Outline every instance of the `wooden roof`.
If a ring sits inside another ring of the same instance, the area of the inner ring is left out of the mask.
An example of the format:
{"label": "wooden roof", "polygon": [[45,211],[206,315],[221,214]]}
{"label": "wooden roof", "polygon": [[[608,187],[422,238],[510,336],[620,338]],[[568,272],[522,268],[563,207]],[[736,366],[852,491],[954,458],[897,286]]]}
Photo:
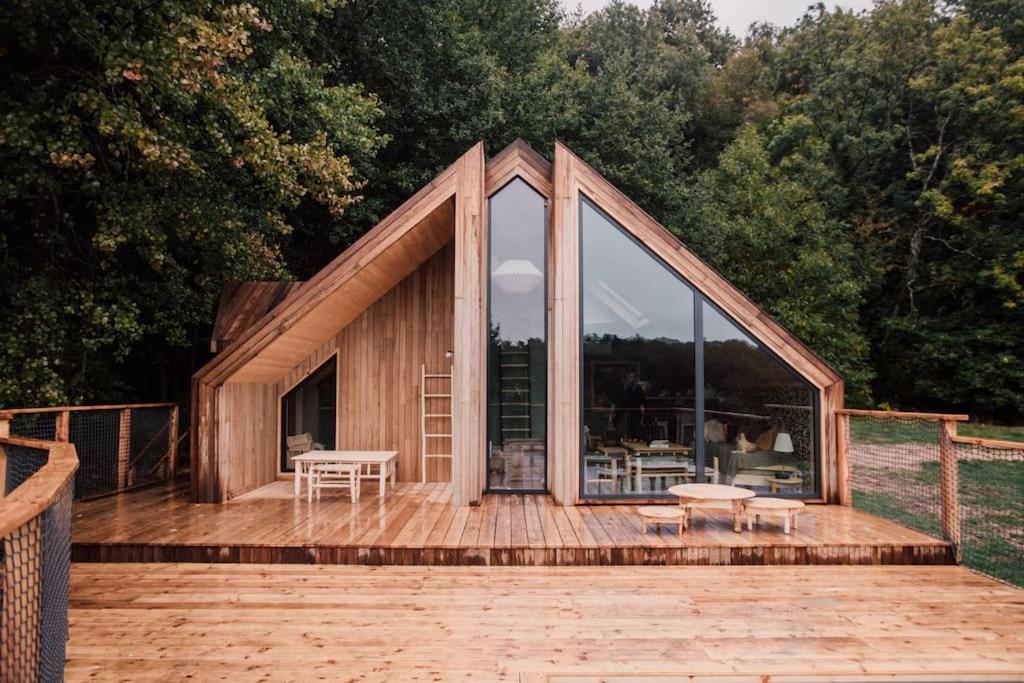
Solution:
{"label": "wooden roof", "polygon": [[[213,385],[229,382],[275,383],[309,354],[453,238],[457,161],[308,281],[304,283],[241,283],[223,293],[213,342],[223,351],[196,374],[196,380]],[[818,386],[827,386],[842,379],[835,371],[638,206],[562,144],[556,143],[556,158],[566,159],[567,182],[592,199],[677,271],[744,325],[753,335]],[[492,190],[518,175],[551,198],[555,179],[551,164],[519,139],[486,162],[486,186]],[[482,142],[463,155],[482,154]]]}
{"label": "wooden roof", "polygon": [[217,308],[211,341],[211,352],[216,353],[240,336],[289,295],[301,286],[302,282],[266,281],[248,281],[244,282],[229,282],[223,286]]}

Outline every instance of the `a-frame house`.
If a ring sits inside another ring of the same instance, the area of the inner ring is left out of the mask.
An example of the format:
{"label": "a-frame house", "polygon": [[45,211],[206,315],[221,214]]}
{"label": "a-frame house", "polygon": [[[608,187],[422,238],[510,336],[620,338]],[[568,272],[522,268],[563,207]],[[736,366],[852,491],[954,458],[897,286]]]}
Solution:
{"label": "a-frame house", "polygon": [[[518,141],[488,160],[480,142],[307,282],[291,288],[268,312],[240,333],[192,378],[192,500],[219,503],[289,475],[294,454],[308,449],[398,451],[398,480],[452,481],[452,500],[460,506],[479,502],[485,492],[549,491],[557,503],[654,500],[664,497],[669,486],[682,481],[718,481],[813,501],[836,502],[845,472],[837,458],[835,410],[843,406],[843,379],[828,365],[566,147],[556,143],[552,163]],[[451,457],[424,458],[424,451]]]}

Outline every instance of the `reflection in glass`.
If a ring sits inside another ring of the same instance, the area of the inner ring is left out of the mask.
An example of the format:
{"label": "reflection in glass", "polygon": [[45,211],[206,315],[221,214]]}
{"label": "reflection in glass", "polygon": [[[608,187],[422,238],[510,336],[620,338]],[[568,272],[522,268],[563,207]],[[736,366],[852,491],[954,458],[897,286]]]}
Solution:
{"label": "reflection in glass", "polygon": [[647,495],[664,493],[672,484],[695,480],[694,440],[695,406],[693,290],[588,202],[581,202],[582,284],[584,495]]}
{"label": "reflection in glass", "polygon": [[546,486],[546,240],[546,211],[544,198],[519,178],[506,185],[489,199],[489,233],[490,255],[488,382],[488,488],[492,490],[543,490]]}
{"label": "reflection in glass", "polygon": [[703,303],[704,359],[704,429],[706,462],[717,459],[723,483],[752,488],[761,494],[811,493],[816,490],[816,471],[814,453],[814,401],[810,388],[713,306]]}
{"label": "reflection in glass", "polygon": [[281,471],[294,471],[293,457],[312,450],[330,450],[335,448],[336,416],[336,359],[332,358],[286,394],[282,399],[281,412],[282,429],[281,458]]}

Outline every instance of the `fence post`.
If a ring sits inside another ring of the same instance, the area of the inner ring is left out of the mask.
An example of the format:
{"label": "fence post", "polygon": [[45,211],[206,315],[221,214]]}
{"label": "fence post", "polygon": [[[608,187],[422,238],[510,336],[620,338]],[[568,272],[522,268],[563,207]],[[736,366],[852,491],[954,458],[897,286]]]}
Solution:
{"label": "fence post", "polygon": [[850,471],[850,464],[848,456],[850,443],[849,428],[849,415],[838,413],[835,416],[836,420],[837,458],[837,477],[838,501],[840,505],[851,506],[852,502]]}
{"label": "fence post", "polygon": [[125,490],[130,484],[129,460],[130,454],[130,441],[131,409],[127,408],[120,411],[118,442],[117,479],[117,492]]}
{"label": "fence post", "polygon": [[[7,458],[5,449],[0,445],[0,501],[6,496],[6,472]],[[13,417],[12,413],[0,412],[0,438],[7,438],[10,434],[10,421]]]}
{"label": "fence post", "polygon": [[939,438],[940,462],[940,482],[941,524],[944,538],[952,543],[956,560],[960,560],[960,544],[961,536],[958,495],[958,474],[956,453],[953,438],[957,433],[957,426],[954,420],[943,419],[940,423]]}
{"label": "fence post", "polygon": [[58,413],[55,424],[55,433],[54,440],[58,442],[65,443],[69,442],[69,427],[70,411],[65,410]]}
{"label": "fence post", "polygon": [[169,445],[168,462],[169,469],[168,478],[172,478],[176,476],[176,466],[178,443],[179,408],[176,404],[171,410],[169,429]]}

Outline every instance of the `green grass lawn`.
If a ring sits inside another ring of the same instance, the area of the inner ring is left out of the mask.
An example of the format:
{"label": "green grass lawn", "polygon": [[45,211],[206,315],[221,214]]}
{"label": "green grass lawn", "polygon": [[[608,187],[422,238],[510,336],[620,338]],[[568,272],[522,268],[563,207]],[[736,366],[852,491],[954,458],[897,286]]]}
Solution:
{"label": "green grass lawn", "polygon": [[958,434],[962,436],[999,440],[1024,442],[1024,426],[1008,426],[990,425],[977,423],[960,423],[958,426]]}
{"label": "green grass lawn", "polygon": [[[935,442],[941,424],[937,422],[918,421],[880,420],[854,417],[851,421],[851,439],[856,442],[875,444],[882,444],[916,442]],[[958,435],[999,440],[1024,442],[1024,426],[1006,426],[960,422],[958,426]]]}

